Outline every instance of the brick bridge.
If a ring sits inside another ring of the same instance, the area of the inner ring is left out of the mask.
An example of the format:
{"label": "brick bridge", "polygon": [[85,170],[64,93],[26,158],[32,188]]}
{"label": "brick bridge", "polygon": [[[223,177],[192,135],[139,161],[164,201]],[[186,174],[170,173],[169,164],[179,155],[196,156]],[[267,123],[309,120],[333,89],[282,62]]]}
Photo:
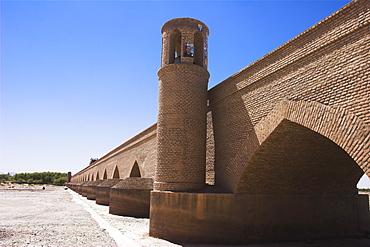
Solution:
{"label": "brick bridge", "polygon": [[[121,145],[73,176],[68,186],[102,204],[109,204],[111,213],[141,217],[148,217],[150,212],[150,235],[178,242],[229,243],[250,243],[361,235],[370,230],[368,197],[357,194],[356,184],[364,172],[370,177],[370,0],[355,0],[291,40],[204,93],[202,91],[208,80],[206,49],[203,58],[198,55],[207,45],[208,28],[199,21],[187,18],[171,20],[163,26],[162,68],[159,72],[160,84],[160,100],[158,122]],[[180,53],[184,45],[182,37],[189,36],[194,48],[194,57],[172,57],[173,52]],[[196,81],[196,87],[188,81]],[[200,156],[192,155],[200,150]]]}

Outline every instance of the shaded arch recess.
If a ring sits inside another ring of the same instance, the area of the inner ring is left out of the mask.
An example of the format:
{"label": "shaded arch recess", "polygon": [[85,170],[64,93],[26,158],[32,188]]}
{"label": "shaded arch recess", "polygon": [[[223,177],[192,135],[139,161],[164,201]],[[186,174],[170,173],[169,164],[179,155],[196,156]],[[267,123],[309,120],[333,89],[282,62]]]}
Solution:
{"label": "shaded arch recess", "polygon": [[284,119],[254,153],[246,166],[240,179],[236,191],[237,193],[294,194],[356,194],[357,190],[356,185],[363,173],[361,169],[351,157],[340,147],[332,141],[316,132],[291,121]]}
{"label": "shaded arch recess", "polygon": [[[370,139],[370,127],[352,113],[345,109],[337,107],[332,107],[315,102],[301,101],[282,101],[274,107],[275,108],[254,127],[254,132],[260,145],[249,150],[252,153],[245,164],[244,170],[238,175],[239,179],[235,181],[236,183],[233,191],[243,193],[252,189],[247,189],[249,179],[244,177],[247,173],[249,163],[258,156],[263,159],[262,148],[268,149],[278,144],[278,141],[272,141],[269,137],[278,139],[283,140],[279,132],[283,128],[294,131],[298,134],[306,133],[310,139],[321,139],[318,146],[325,142],[331,145],[330,152],[340,155],[345,160],[347,165],[354,168],[348,170],[352,181],[347,181],[348,185],[335,191],[339,193],[352,193],[356,184],[361,176],[361,168],[369,177],[370,171],[368,164],[368,158],[370,154],[370,145],[366,144]],[[323,159],[333,158],[329,163],[333,166],[332,173],[325,173],[329,176],[336,175],[334,170],[337,166],[333,156],[328,154],[328,157],[320,157]],[[339,164],[338,169],[347,169],[344,164]],[[245,148],[241,148],[238,155],[243,155]],[[329,188],[326,192],[320,189],[324,193],[331,193]],[[360,169],[353,167],[355,163]],[[288,152],[293,149],[288,149],[283,152]],[[294,175],[300,174],[298,170]],[[261,171],[260,176],[265,175]],[[278,132],[273,133],[276,129]],[[311,152],[319,152],[319,150]],[[268,143],[263,143],[268,140]],[[286,189],[291,191],[291,188]]]}
{"label": "shaded arch recess", "polygon": [[194,64],[198,65],[203,67],[204,61],[204,38],[201,32],[200,31],[196,31],[194,35]]}
{"label": "shaded arch recess", "polygon": [[130,173],[130,177],[141,177],[141,173],[137,162],[136,160],[132,168]]}
{"label": "shaded arch recess", "polygon": [[171,32],[170,37],[169,51],[168,56],[169,54],[169,64],[178,63],[181,61],[181,51],[182,53],[181,44],[181,32],[177,29],[176,29]]}
{"label": "shaded arch recess", "polygon": [[113,176],[113,180],[115,178],[120,178],[118,167],[116,166],[114,170]]}

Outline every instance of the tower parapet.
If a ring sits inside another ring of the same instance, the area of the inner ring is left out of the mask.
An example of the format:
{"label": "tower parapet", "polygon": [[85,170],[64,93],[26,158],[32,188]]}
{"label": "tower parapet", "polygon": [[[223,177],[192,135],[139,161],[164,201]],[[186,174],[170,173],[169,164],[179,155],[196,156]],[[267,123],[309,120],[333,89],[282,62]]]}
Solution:
{"label": "tower parapet", "polygon": [[179,63],[194,64],[203,67],[207,70],[208,60],[208,41],[209,29],[203,22],[189,18],[178,18],[169,21],[164,24],[161,31],[162,31],[162,67],[172,64]]}
{"label": "tower parapet", "polygon": [[207,38],[209,34],[208,26],[197,20],[189,18],[177,18],[169,21],[162,26],[162,68],[158,71],[159,83],[159,101],[157,131],[157,164],[154,185],[154,190],[187,191],[195,191],[205,187],[206,140],[207,89],[209,74],[207,70],[208,50]]}

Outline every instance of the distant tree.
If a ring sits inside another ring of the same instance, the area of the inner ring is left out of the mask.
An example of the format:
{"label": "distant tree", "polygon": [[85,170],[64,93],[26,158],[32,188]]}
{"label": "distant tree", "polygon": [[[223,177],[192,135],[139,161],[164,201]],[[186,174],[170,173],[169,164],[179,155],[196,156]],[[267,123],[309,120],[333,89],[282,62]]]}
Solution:
{"label": "distant tree", "polygon": [[0,174],[0,182],[3,182],[10,181],[10,176],[7,174]]}
{"label": "distant tree", "polygon": [[63,185],[66,181],[67,173],[51,172],[35,172],[33,173],[20,173],[16,174],[13,176],[9,176],[5,174],[0,174],[0,181],[2,180],[9,181],[9,180],[14,182],[23,183],[28,182],[26,183],[35,184],[46,184]]}
{"label": "distant tree", "polygon": [[67,181],[66,177],[60,177],[53,180],[53,182],[54,185],[61,185],[59,186],[63,185],[65,185],[63,184]]}

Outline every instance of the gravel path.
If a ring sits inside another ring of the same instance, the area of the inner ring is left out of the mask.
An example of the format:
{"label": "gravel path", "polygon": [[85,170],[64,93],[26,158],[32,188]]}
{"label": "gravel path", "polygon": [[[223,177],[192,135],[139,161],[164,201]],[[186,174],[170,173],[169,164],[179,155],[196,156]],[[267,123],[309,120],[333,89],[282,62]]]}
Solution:
{"label": "gravel path", "polygon": [[[102,246],[169,246],[178,246],[163,240],[152,238],[148,236],[149,220],[118,216],[112,215],[108,213],[109,207],[96,204],[94,200],[88,200],[81,196],[70,190],[66,190],[62,187],[56,187],[48,186],[43,191],[41,186],[31,186],[29,187],[21,187],[10,189],[0,189],[0,246]],[[90,208],[98,217],[98,222],[92,216],[90,212],[85,210]],[[119,233],[112,236],[111,232],[113,228],[113,231],[118,229]]]}
{"label": "gravel path", "polygon": [[0,246],[87,246],[94,242],[96,246],[112,246],[116,245],[115,241],[104,231],[98,225],[81,206],[72,201],[71,195],[61,187],[46,187],[46,191],[37,186],[35,189],[9,190],[0,190],[0,229],[1,233],[0,238]]}
{"label": "gravel path", "polygon": [[[43,191],[41,186],[22,186],[10,189],[3,186],[0,190],[0,246],[110,246],[174,247],[178,246],[191,247],[216,247],[216,245],[196,245],[190,244],[178,245],[159,239],[149,237],[149,219],[143,219],[130,217],[118,216],[109,214],[109,207],[96,204],[94,200],[89,200],[70,190],[66,190],[62,187],[47,186]],[[364,238],[346,238],[348,239],[304,241],[293,243],[259,244],[248,245],[248,247],[360,247],[370,247],[370,239]]]}

